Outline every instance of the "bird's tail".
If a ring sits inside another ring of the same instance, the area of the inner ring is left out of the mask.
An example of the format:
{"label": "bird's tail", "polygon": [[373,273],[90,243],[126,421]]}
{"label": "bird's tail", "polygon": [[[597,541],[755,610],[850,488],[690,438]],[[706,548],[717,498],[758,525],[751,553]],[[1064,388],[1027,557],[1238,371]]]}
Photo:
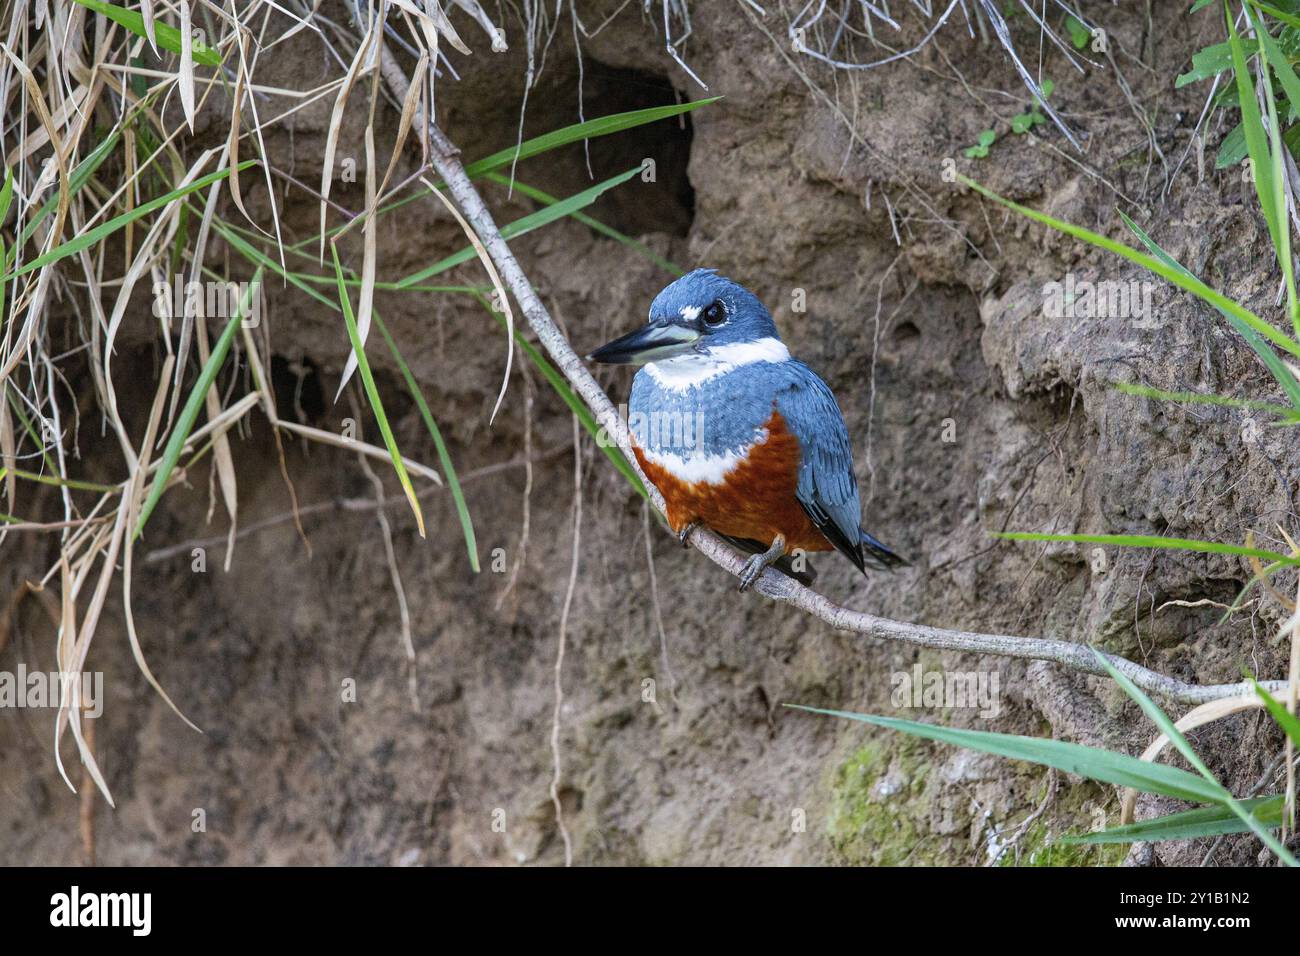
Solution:
{"label": "bird's tail", "polygon": [[892,570],[897,567],[907,566],[911,563],[900,556],[876,539],[864,529],[860,529],[860,543],[862,556],[866,565],[877,570]]}

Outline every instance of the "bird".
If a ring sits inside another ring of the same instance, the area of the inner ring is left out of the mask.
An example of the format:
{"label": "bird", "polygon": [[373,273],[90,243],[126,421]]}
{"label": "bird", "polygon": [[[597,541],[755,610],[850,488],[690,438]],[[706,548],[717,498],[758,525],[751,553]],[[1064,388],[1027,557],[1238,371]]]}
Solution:
{"label": "bird", "polygon": [[711,269],[699,268],[671,282],[651,302],[647,324],[596,349],[586,357],[592,362],[640,366],[634,376],[627,411],[632,449],[644,475],[661,491],[669,524],[685,547],[694,529],[704,526],[750,554],[740,574],[740,591],[747,591],[770,565],[807,585],[816,575],[806,562],[806,552],[837,550],[860,570],[890,570],[908,563],[861,527],[861,507],[847,426],[832,390],[811,368],[791,356],[768,309],[752,291]]}

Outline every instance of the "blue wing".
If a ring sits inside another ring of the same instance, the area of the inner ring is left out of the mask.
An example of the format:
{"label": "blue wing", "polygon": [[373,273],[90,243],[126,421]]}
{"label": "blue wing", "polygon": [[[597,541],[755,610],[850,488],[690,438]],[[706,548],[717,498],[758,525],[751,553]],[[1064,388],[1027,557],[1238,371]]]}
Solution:
{"label": "blue wing", "polygon": [[847,429],[837,402],[829,387],[808,367],[796,361],[781,363],[789,382],[777,393],[775,404],[790,430],[800,441],[802,457],[795,495],[813,522],[832,544],[863,571],[867,565],[885,569],[905,562],[860,528],[861,508]]}

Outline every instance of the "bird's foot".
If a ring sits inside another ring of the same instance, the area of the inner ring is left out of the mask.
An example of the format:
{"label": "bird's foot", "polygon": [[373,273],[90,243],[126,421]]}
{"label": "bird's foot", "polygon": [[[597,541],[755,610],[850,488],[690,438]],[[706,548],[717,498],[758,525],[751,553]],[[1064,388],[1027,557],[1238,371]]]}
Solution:
{"label": "bird's foot", "polygon": [[763,559],[763,555],[754,555],[747,560],[740,574],[740,581],[739,590],[743,592],[747,591],[759,577],[768,565]]}
{"label": "bird's foot", "polygon": [[777,535],[769,549],[764,553],[750,557],[746,562],[740,574],[740,583],[739,590],[744,593],[757,581],[765,569],[781,557],[785,551],[785,539],[783,535]]}
{"label": "bird's foot", "polygon": [[691,521],[684,526],[678,533],[679,542],[683,548],[689,547],[689,539],[691,535],[700,525],[700,521]]}

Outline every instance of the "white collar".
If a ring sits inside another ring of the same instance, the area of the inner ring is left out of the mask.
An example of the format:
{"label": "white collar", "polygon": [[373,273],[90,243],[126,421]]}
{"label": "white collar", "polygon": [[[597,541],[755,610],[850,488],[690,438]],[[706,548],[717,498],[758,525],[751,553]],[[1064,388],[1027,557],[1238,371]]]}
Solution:
{"label": "white collar", "polygon": [[725,344],[711,348],[705,353],[691,353],[644,365],[645,370],[660,386],[681,394],[691,388],[745,366],[761,362],[780,363],[790,360],[790,354],[786,346],[776,337],[767,337],[751,342]]}

